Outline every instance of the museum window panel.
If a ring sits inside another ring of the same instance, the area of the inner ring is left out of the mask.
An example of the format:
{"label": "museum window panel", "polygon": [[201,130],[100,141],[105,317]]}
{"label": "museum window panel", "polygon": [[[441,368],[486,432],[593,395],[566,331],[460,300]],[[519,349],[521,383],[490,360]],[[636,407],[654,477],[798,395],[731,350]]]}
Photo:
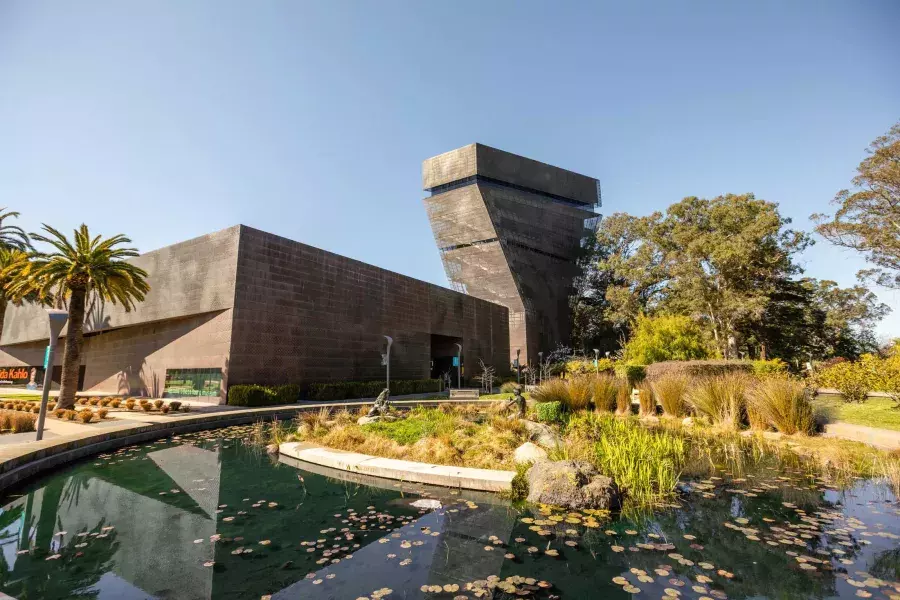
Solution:
{"label": "museum window panel", "polygon": [[174,398],[207,397],[205,396],[219,397],[222,379],[222,370],[218,368],[196,368],[192,369],[166,369],[164,397]]}

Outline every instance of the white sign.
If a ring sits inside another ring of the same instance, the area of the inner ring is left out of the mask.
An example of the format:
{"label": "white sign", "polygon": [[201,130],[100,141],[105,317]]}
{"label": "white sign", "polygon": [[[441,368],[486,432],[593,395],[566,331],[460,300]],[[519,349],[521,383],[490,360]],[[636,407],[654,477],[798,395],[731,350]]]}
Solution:
{"label": "white sign", "polygon": [[387,364],[387,359],[388,355],[386,353],[382,353],[381,356],[382,357],[381,364],[382,366],[386,366]]}

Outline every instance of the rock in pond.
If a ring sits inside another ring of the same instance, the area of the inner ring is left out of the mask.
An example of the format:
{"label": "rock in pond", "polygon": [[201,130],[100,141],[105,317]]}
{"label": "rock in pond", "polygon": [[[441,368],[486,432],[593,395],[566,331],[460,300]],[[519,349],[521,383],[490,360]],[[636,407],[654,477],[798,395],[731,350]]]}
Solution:
{"label": "rock in pond", "polygon": [[531,442],[526,442],[517,448],[514,452],[514,461],[516,464],[532,462],[533,463],[539,460],[547,458],[547,451]]}
{"label": "rock in pond", "polygon": [[272,443],[274,444],[268,444],[266,447],[266,452],[269,454],[278,454],[279,452],[279,446],[280,445]]}
{"label": "rock in pond", "polygon": [[548,425],[527,420],[524,420],[523,422],[530,435],[530,440],[539,445],[548,448],[555,448],[563,443],[560,436]]}
{"label": "rock in pond", "polygon": [[539,460],[530,469],[527,476],[529,487],[528,502],[548,504],[575,510],[590,509],[603,509],[614,510],[621,507],[621,498],[619,488],[611,478],[603,475],[589,462],[568,460],[560,461]]}
{"label": "rock in pond", "polygon": [[442,504],[439,500],[433,499],[423,499],[425,498],[414,501],[410,505],[416,508],[427,509],[438,509],[442,508]]}

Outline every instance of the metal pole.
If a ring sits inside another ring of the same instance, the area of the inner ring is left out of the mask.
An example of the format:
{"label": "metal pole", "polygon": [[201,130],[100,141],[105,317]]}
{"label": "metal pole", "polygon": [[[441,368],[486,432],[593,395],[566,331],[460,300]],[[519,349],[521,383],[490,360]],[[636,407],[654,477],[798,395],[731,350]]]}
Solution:
{"label": "metal pole", "polygon": [[598,364],[599,358],[599,349],[594,349],[595,357],[595,370],[596,374],[599,374],[599,362]]}
{"label": "metal pole", "polygon": [[48,314],[50,333],[45,363],[45,371],[41,402],[37,426],[36,439],[38,441],[42,440],[50,389],[52,382],[52,372],[54,363],[55,349],[58,342],[58,337],[66,323],[68,316],[67,311],[57,310],[47,310]]}
{"label": "metal pole", "polygon": [[520,385],[520,374],[521,370],[520,363],[520,355],[521,349],[517,349],[516,351],[516,355],[517,381],[517,385]]}
{"label": "metal pole", "polygon": [[386,359],[386,387],[389,391],[390,373],[390,355],[391,347],[393,340],[391,336],[383,335],[387,342]]}
{"label": "metal pole", "polygon": [[542,384],[543,372],[544,366],[542,358],[543,354],[543,352],[539,352],[538,354],[539,358],[539,385]]}
{"label": "metal pole", "polygon": [[457,343],[458,351],[458,357],[457,355],[458,361],[458,388],[461,389],[461,366],[462,368],[461,357],[462,348],[461,344]]}

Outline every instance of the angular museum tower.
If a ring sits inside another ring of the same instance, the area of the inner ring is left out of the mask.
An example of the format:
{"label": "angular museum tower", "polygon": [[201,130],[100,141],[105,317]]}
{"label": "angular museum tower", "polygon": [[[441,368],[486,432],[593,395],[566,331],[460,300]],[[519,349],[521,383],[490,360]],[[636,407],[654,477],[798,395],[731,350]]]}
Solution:
{"label": "angular museum tower", "polygon": [[423,188],[431,194],[424,201],[447,275],[454,289],[509,308],[510,355],[512,360],[520,348],[522,365],[538,360],[537,352],[550,352],[560,343],[568,344],[570,333],[569,297],[577,270],[576,262],[581,241],[597,224],[600,216],[593,209],[600,204],[600,186],[596,179],[479,144],[473,144],[427,159],[423,164]]}

